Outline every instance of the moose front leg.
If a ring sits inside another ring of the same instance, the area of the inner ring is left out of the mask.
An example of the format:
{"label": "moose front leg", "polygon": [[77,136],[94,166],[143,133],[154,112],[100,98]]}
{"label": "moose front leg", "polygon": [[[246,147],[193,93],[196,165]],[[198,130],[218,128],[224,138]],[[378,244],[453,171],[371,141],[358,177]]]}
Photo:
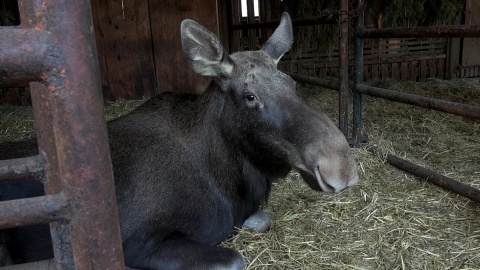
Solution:
{"label": "moose front leg", "polygon": [[243,228],[252,231],[257,232],[261,232],[261,233],[265,232],[270,228],[272,224],[272,220],[268,214],[266,212],[259,210],[248,218],[243,224]]}

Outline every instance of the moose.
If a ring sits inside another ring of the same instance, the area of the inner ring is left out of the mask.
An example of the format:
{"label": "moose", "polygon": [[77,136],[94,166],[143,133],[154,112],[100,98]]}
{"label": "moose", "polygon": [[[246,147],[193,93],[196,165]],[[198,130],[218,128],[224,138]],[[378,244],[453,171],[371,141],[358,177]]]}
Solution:
{"label": "moose", "polygon": [[128,267],[139,269],[242,269],[245,265],[244,259],[237,250],[216,246],[235,233],[235,228],[242,227],[260,232],[268,230],[272,220],[260,207],[268,201],[272,181],[287,174],[292,168],[299,171],[306,183],[313,189],[326,192],[339,192],[359,182],[356,163],[345,138],[333,122],[322,112],[311,109],[297,96],[295,81],[277,69],[278,62],[291,47],[293,39],[291,18],[284,12],[278,27],[260,50],[228,54],[215,34],[195,21],[187,19],[181,23],[181,39],[183,51],[188,64],[196,73],[213,78],[208,87],[202,94],[182,93],[164,93],[152,98],[129,114],[109,122],[108,129],[125,262]]}

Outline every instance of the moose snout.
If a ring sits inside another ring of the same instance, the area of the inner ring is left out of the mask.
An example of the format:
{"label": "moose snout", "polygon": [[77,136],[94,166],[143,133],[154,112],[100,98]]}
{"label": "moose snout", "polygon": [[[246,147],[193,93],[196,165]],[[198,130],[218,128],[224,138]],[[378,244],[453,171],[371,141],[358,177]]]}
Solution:
{"label": "moose snout", "polygon": [[332,192],[336,192],[334,193],[340,192],[346,189],[355,185],[359,182],[359,178],[358,174],[355,174],[355,175],[349,178],[345,181],[339,180],[332,180],[327,182],[331,184],[329,184],[332,189]]}
{"label": "moose snout", "polygon": [[358,171],[356,163],[353,157],[349,156],[344,159],[336,161],[328,160],[320,161],[318,166],[316,166],[314,173],[316,181],[317,181],[321,189],[326,192],[339,192],[358,183],[359,181]]}
{"label": "moose snout", "polygon": [[[339,192],[355,185],[359,182],[359,178],[357,164],[355,159],[349,148],[348,144],[345,141],[345,144],[342,143],[340,148],[335,149],[338,151],[325,151],[325,148],[310,148],[310,151],[306,151],[304,158],[305,163],[301,166],[296,167],[305,181],[312,189],[332,193]],[[312,149],[316,149],[316,151],[312,151]]]}

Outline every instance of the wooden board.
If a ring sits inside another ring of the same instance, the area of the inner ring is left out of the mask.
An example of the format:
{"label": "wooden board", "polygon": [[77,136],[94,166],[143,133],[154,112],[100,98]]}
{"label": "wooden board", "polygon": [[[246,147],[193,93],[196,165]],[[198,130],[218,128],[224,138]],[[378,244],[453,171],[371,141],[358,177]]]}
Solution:
{"label": "wooden board", "polygon": [[[462,66],[469,66],[480,65],[480,38],[464,38],[463,43]],[[480,1],[476,0],[467,0],[466,2],[465,25],[480,25]]]}
{"label": "wooden board", "polygon": [[144,97],[150,97],[156,93],[156,86],[153,53],[151,38],[149,10],[149,0],[125,1],[97,0],[92,2],[92,10],[95,29],[103,95],[106,100],[115,100],[119,98],[130,99],[138,99]]}
{"label": "wooden board", "polygon": [[[418,81],[433,77],[444,79],[446,75],[445,70],[445,61],[447,56],[446,45],[447,39],[385,39],[381,40],[368,40],[364,46],[364,80],[386,79]],[[330,76],[337,77],[338,65],[338,50],[334,50],[330,53],[318,53],[311,50],[306,50],[301,55],[294,58],[287,54],[280,63],[279,67],[287,71],[293,72],[297,71],[302,74],[316,76]],[[353,70],[353,48],[349,52],[349,70]],[[352,75],[353,71],[348,73]]]}
{"label": "wooden board", "polygon": [[190,18],[200,23],[218,35],[219,33],[217,19],[216,1],[192,0],[157,0],[155,1],[150,1],[150,11],[152,38],[154,50],[158,92],[165,92],[169,91],[180,92],[202,92],[208,85],[210,79],[196,74],[189,68],[185,60],[181,46],[180,33],[180,25],[183,19]]}

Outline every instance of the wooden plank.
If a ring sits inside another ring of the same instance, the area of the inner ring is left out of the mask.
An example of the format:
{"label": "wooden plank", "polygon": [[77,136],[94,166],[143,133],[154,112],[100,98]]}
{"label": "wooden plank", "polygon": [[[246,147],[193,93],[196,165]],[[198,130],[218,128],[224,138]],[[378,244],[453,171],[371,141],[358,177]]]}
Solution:
{"label": "wooden plank", "polygon": [[438,78],[437,71],[437,62],[432,60],[426,60],[426,69],[427,75],[425,75],[429,78]]}
{"label": "wooden plank", "polygon": [[380,73],[379,75],[380,79],[386,79],[391,78],[391,74],[389,77],[389,63],[383,63],[379,66],[381,67]]}
{"label": "wooden plank", "polygon": [[210,79],[194,73],[188,66],[185,60],[181,46],[180,33],[180,25],[183,19],[189,18],[195,20],[209,29],[218,35],[218,31],[216,1],[190,0],[160,0],[156,1],[150,1],[150,12],[152,35],[154,47],[158,92],[195,92],[199,93],[207,88]]}
{"label": "wooden plank", "polygon": [[445,63],[446,59],[438,59],[434,60],[437,62],[437,78],[446,79],[447,79],[446,68],[445,70],[446,66]]}
{"label": "wooden plank", "polygon": [[419,63],[419,72],[420,70],[419,79],[422,81],[426,79],[427,77],[427,65],[426,61],[428,60],[420,60]]}
{"label": "wooden plank", "polygon": [[372,64],[371,66],[370,64],[371,78],[374,79],[379,79],[378,69],[379,70],[378,64]]}
{"label": "wooden plank", "polygon": [[[271,0],[259,0],[260,20],[260,22],[268,22],[273,21],[271,5],[272,5]],[[262,46],[273,33],[274,29],[270,28],[261,28],[260,35],[260,43]]]}
{"label": "wooden plank", "polygon": [[[247,31],[248,35],[248,42],[247,42],[249,51],[250,50],[256,50],[257,44],[258,44],[256,34],[257,30],[255,29],[251,29]],[[255,23],[254,6],[254,1],[252,0],[246,0],[247,4],[247,23],[252,24],[250,23]]]}
{"label": "wooden plank", "polygon": [[400,63],[398,62],[394,62],[396,63],[392,63],[391,78],[394,80],[400,80]]}
{"label": "wooden plank", "polygon": [[22,105],[20,94],[20,88],[9,88],[7,94],[8,92],[7,99],[7,103],[11,105]]}
{"label": "wooden plank", "polygon": [[119,98],[132,99],[142,98],[143,96],[150,97],[156,93],[155,73],[153,59],[153,54],[150,31],[150,23],[148,7],[148,0],[126,1],[92,1],[92,10],[95,29],[103,94],[106,100],[114,100]]}
{"label": "wooden plank", "polygon": [[25,87],[27,88],[23,88],[25,89],[26,101],[27,105],[31,106],[32,104],[31,92],[30,87]]}
{"label": "wooden plank", "polygon": [[[480,64],[480,38],[464,38],[463,43],[462,66],[470,66]],[[466,0],[465,24],[468,25],[480,24],[480,1],[476,0]]]}
{"label": "wooden plank", "polygon": [[367,81],[371,79],[370,69],[370,65],[363,65],[363,81]]}
{"label": "wooden plank", "polygon": [[227,23],[230,18],[227,14],[228,3],[228,0],[217,0],[218,8],[218,21],[224,23],[219,23],[218,26],[218,36],[220,39],[226,51],[229,52],[230,50],[229,46],[230,46],[229,42],[228,33],[228,23]]}
{"label": "wooden plank", "polygon": [[412,61],[408,63],[410,64],[409,67],[408,72],[409,80],[415,81],[418,79],[416,78],[418,73],[417,72],[417,61]]}
{"label": "wooden plank", "polygon": [[408,62],[401,62],[401,68],[400,79],[403,81],[408,80]]}
{"label": "wooden plank", "polygon": [[[226,7],[231,9],[226,11],[231,13],[229,17],[230,18],[229,25],[236,25],[240,24],[241,16],[241,12],[240,1],[230,1],[226,0],[228,4]],[[233,32],[229,32],[229,39],[230,45],[229,51],[230,53],[238,51],[241,43],[240,41],[241,35],[241,31],[231,31]]]}

